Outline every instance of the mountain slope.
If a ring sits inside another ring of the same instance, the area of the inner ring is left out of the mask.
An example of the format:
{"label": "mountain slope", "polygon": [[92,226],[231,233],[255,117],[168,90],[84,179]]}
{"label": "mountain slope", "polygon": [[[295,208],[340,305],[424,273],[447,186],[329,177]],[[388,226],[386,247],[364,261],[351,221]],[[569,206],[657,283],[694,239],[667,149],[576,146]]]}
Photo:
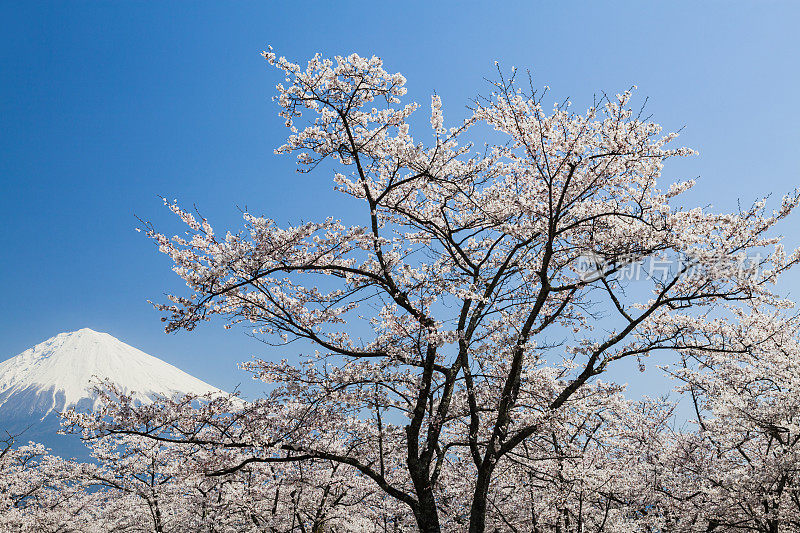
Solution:
{"label": "mountain slope", "polygon": [[108,380],[132,395],[138,401],[145,404],[157,396],[171,396],[189,393],[222,393],[222,391],[161,360],[124,343],[110,335],[86,328],[73,332],[59,334],[0,364],[0,430],[15,433],[25,430],[20,440],[38,440],[54,448],[54,452],[64,454],[63,446],[69,448],[67,455],[73,455],[83,448],[72,445],[77,441],[54,435],[59,427],[58,413],[70,407],[82,410],[92,409],[97,401],[92,390],[99,380]]}

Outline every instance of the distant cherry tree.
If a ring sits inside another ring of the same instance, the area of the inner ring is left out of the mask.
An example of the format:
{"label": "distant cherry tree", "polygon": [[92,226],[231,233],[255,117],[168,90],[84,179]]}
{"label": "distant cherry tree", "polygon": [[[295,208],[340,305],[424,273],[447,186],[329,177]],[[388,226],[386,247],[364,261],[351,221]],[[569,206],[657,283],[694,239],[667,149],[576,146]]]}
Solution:
{"label": "distant cherry tree", "polygon": [[88,493],[85,473],[91,466],[54,456],[42,445],[34,442],[20,443],[21,435],[6,434],[6,438],[0,441],[0,531],[34,531],[46,533],[54,533],[62,531],[103,531],[102,508],[105,502],[103,495]]}
{"label": "distant cherry tree", "polygon": [[771,533],[800,530],[800,367],[800,323],[796,317],[782,313],[753,310],[728,323],[718,323],[716,330],[709,333],[710,340],[725,344],[726,350],[688,350],[669,371],[684,383],[683,393],[691,398],[696,414],[696,431],[677,434],[668,439],[671,475],[664,481],[662,495],[670,497],[664,506],[674,507],[685,516],[694,516],[711,531],[730,531],[743,530]]}

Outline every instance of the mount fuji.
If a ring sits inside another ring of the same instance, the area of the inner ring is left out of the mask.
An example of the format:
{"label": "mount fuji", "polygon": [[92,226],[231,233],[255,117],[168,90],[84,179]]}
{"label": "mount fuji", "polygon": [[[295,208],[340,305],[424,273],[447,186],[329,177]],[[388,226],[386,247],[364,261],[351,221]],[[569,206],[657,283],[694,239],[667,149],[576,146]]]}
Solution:
{"label": "mount fuji", "polygon": [[87,457],[88,451],[75,435],[57,435],[60,424],[58,413],[72,407],[78,410],[92,410],[98,402],[92,388],[101,380],[108,380],[143,404],[151,403],[156,397],[186,394],[224,393],[220,390],[161,360],[124,343],[111,335],[85,328],[77,331],[59,334],[0,364],[0,432],[14,434],[21,433],[19,441],[38,441],[53,449],[53,453],[65,456]]}

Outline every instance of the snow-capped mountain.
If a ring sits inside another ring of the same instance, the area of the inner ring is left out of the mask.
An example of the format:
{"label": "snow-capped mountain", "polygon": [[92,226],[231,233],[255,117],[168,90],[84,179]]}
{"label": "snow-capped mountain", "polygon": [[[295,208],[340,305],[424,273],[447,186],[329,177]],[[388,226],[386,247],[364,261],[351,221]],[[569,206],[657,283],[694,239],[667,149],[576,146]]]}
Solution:
{"label": "snow-capped mountain", "polygon": [[55,435],[59,425],[57,413],[71,407],[81,410],[93,409],[96,401],[92,391],[98,380],[108,380],[135,397],[140,403],[150,403],[155,396],[171,396],[188,393],[202,394],[210,392],[222,393],[222,391],[161,360],[124,343],[110,335],[85,328],[77,331],[57,335],[0,364],[0,432],[19,432],[24,430],[21,440],[40,440],[56,448],[68,442]]}

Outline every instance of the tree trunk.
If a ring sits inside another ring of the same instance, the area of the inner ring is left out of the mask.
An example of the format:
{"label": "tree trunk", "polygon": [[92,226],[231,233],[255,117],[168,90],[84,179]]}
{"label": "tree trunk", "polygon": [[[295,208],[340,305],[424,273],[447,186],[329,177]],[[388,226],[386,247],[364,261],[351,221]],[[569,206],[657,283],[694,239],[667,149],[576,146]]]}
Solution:
{"label": "tree trunk", "polygon": [[483,467],[479,470],[474,493],[470,512],[469,533],[484,533],[485,529],[487,505],[488,493],[493,470],[492,463],[489,458],[485,458]]}
{"label": "tree trunk", "polygon": [[441,531],[436,504],[432,489],[427,486],[424,490],[418,491],[419,504],[415,510],[414,514],[420,533],[440,533]]}

